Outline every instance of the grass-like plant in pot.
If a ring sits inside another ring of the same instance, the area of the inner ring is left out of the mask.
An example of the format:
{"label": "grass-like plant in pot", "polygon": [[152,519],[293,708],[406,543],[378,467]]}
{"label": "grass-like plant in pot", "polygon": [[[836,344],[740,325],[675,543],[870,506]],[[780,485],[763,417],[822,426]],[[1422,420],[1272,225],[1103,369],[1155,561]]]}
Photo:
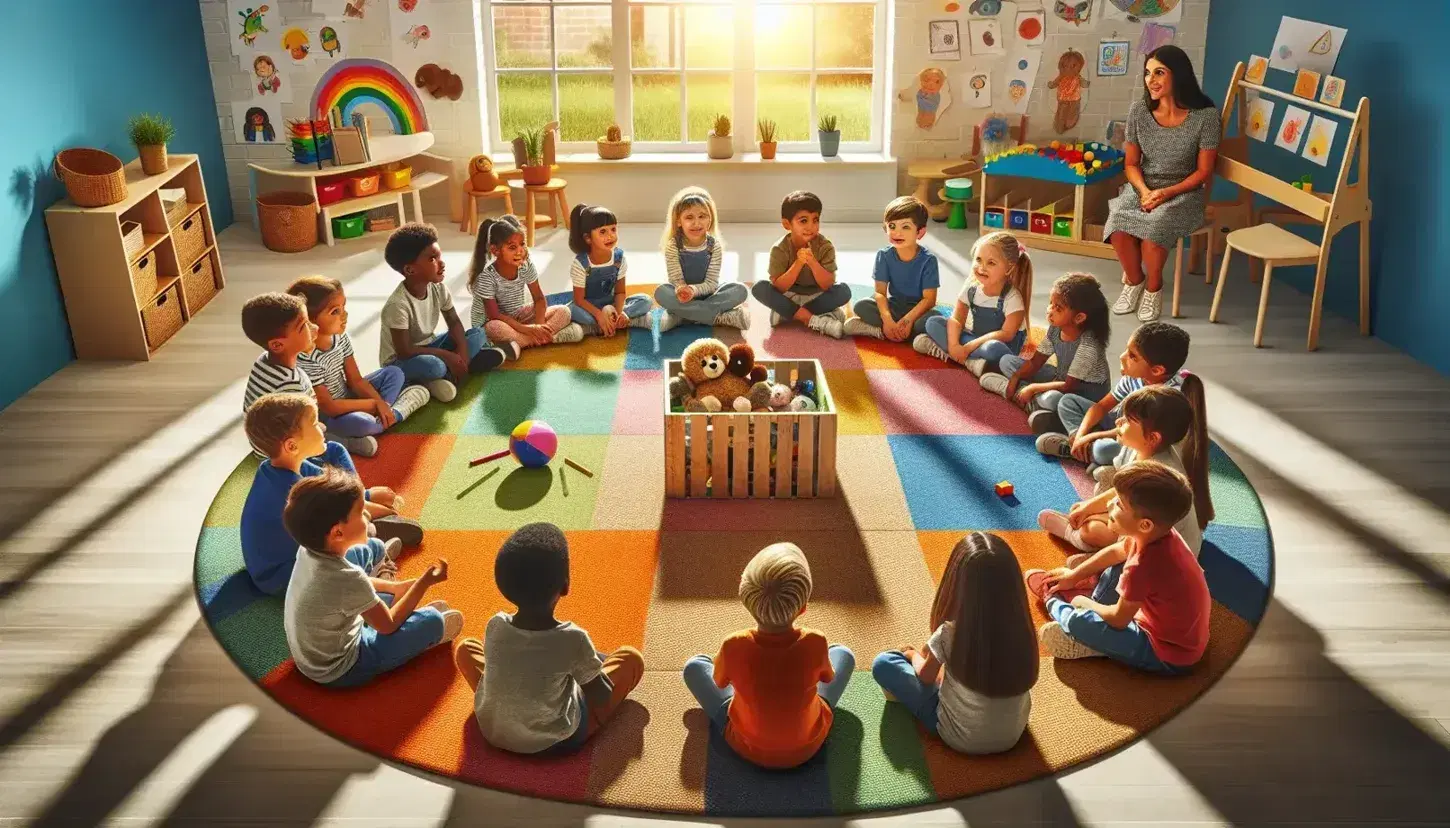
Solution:
{"label": "grass-like plant in pot", "polygon": [[838,128],[838,120],[836,115],[822,115],[818,123],[818,134],[822,156],[828,158],[837,156],[839,149],[841,134]]}
{"label": "grass-like plant in pot", "polygon": [[732,124],[728,116],[721,114],[716,117],[713,128],[707,138],[707,152],[709,157],[713,159],[730,159],[733,155],[733,139],[731,135]]}
{"label": "grass-like plant in pot", "polygon": [[777,126],[774,120],[760,119],[757,126],[760,138],[760,150],[762,159],[769,160],[776,158],[777,144],[776,138]]}
{"label": "grass-like plant in pot", "polygon": [[544,163],[543,154],[543,134],[541,130],[527,130],[519,136],[523,140],[525,163],[521,168],[522,177],[526,185],[537,186],[547,184],[551,176],[550,167]]}
{"label": "grass-like plant in pot", "polygon": [[175,128],[169,119],[159,115],[143,113],[131,118],[128,124],[128,132],[133,143],[137,146],[143,171],[148,175],[156,175],[164,172],[168,169],[167,145],[174,136]]}

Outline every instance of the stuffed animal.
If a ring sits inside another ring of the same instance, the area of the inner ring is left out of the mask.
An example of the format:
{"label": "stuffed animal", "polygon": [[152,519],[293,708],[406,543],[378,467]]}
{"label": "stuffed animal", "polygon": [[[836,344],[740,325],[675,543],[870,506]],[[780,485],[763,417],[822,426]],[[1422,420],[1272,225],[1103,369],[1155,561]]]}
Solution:
{"label": "stuffed animal", "polygon": [[433,63],[428,63],[420,67],[415,74],[415,85],[426,90],[435,98],[447,97],[451,100],[457,100],[462,97],[463,85],[461,77],[452,72]]}
{"label": "stuffed animal", "polygon": [[790,401],[789,410],[793,412],[813,412],[818,410],[818,406],[812,398],[805,396],[797,396]]}
{"label": "stuffed animal", "polygon": [[772,385],[767,381],[761,381],[752,385],[749,395],[751,406],[751,411],[756,412],[771,411]]}
{"label": "stuffed animal", "polygon": [[749,412],[752,404],[749,396],[752,385],[765,379],[767,374],[763,367],[755,366],[753,349],[748,344],[740,343],[727,348],[719,339],[707,338],[694,341],[686,348],[682,356],[682,373],[692,390],[685,402],[686,410],[715,412],[728,409],[739,412]]}
{"label": "stuffed animal", "polygon": [[769,403],[769,408],[775,411],[783,411],[788,409],[795,396],[794,392],[790,387],[783,384],[776,384],[771,387],[771,391]]}
{"label": "stuffed animal", "polygon": [[493,170],[493,163],[490,157],[486,155],[476,155],[470,159],[468,165],[469,187],[476,192],[490,192],[498,187],[502,183]]}

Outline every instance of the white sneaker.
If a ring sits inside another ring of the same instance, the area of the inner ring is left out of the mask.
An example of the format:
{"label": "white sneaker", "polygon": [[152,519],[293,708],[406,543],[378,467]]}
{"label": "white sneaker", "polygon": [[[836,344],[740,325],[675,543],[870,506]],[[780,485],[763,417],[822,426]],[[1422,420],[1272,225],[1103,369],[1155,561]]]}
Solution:
{"label": "white sneaker", "polygon": [[1145,291],[1142,296],[1141,302],[1138,308],[1137,317],[1140,322],[1146,323],[1158,320],[1161,314],[1163,290],[1157,291]]}
{"label": "white sneaker", "polygon": [[406,420],[424,406],[431,398],[431,394],[426,387],[419,385],[413,385],[405,388],[394,403],[393,408],[400,421]]}
{"label": "white sneaker", "polygon": [[648,312],[637,317],[627,319],[627,327],[646,329],[651,329],[653,324],[650,312]]}
{"label": "white sneaker", "polygon": [[674,314],[667,310],[661,312],[659,331],[662,333],[669,331],[678,326],[682,321],[681,317]]}
{"label": "white sneaker", "polygon": [[918,335],[913,339],[912,344],[913,350],[920,354],[939,359],[945,362],[950,361],[950,357],[948,353],[940,348],[927,334],[923,333]]}
{"label": "white sneaker", "polygon": [[442,613],[444,628],[444,634],[439,644],[450,643],[462,633],[464,618],[462,612],[450,608]]}
{"label": "white sneaker", "polygon": [[1066,659],[1077,659],[1103,656],[1103,654],[1072,638],[1060,624],[1053,620],[1042,625],[1039,629],[1039,638],[1043,646],[1053,658]]}
{"label": "white sneaker", "polygon": [[1008,378],[1001,374],[993,373],[984,375],[979,378],[979,384],[982,390],[986,391],[995,395],[1005,398],[1007,389],[1009,382]]}
{"label": "white sneaker", "polygon": [[394,537],[385,541],[384,546],[385,561],[396,562],[400,556],[404,546],[403,542],[400,538]]}
{"label": "white sneaker", "polygon": [[884,333],[883,328],[871,325],[859,317],[853,317],[846,320],[843,324],[843,334],[853,336],[867,336],[879,339],[884,339]]}
{"label": "white sneaker", "polygon": [[1122,291],[1112,307],[1112,313],[1119,315],[1126,315],[1134,312],[1138,309],[1141,298],[1144,292],[1145,282],[1135,285],[1131,285],[1124,281]]}
{"label": "white sneaker", "polygon": [[843,335],[843,325],[842,321],[829,314],[825,315],[818,314],[812,316],[807,324],[810,329],[836,339],[841,339]]}
{"label": "white sneaker", "polygon": [[782,319],[781,315],[777,312],[772,311],[770,318],[770,325],[773,327],[777,326],[781,324]]}
{"label": "white sneaker", "polygon": [[[1037,451],[1045,456],[1072,459],[1071,449],[1072,441],[1067,435],[1060,433],[1043,433],[1036,438],[1035,445]],[[1048,412],[1035,412],[1039,414]]]}
{"label": "white sneaker", "polygon": [[446,403],[454,400],[457,394],[457,387],[450,381],[446,379],[438,379],[429,381],[424,384],[433,399]]}
{"label": "white sneaker", "polygon": [[377,440],[371,436],[361,437],[341,437],[335,438],[353,455],[368,458],[375,456],[378,450]]}
{"label": "white sneaker", "polygon": [[983,376],[987,370],[987,360],[978,358],[976,359],[968,359],[965,363],[965,367],[975,376],[979,378]]}
{"label": "white sneaker", "polygon": [[713,321],[714,325],[736,328],[742,330],[747,330],[750,325],[750,317],[745,307],[737,307],[719,314]]}
{"label": "white sneaker", "polygon": [[584,332],[582,326],[577,323],[571,322],[555,334],[552,341],[557,344],[567,344],[580,342],[584,337]]}
{"label": "white sneaker", "polygon": [[826,315],[844,323],[847,318],[847,309],[843,306],[832,311],[827,314]]}

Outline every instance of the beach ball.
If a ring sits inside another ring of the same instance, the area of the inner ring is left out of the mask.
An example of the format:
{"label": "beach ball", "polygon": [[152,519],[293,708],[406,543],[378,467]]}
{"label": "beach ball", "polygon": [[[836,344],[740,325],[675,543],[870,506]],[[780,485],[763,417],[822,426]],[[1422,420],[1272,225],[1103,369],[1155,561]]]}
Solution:
{"label": "beach ball", "polygon": [[558,447],[558,435],[552,427],[544,421],[526,420],[519,424],[511,433],[509,447],[510,452],[521,465],[528,468],[537,468],[545,466],[553,459]]}

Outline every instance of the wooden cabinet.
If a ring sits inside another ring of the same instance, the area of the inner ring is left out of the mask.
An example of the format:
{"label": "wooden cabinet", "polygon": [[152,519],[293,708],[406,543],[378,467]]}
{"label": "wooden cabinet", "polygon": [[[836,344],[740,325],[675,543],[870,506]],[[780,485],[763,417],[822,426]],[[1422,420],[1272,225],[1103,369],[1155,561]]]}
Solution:
{"label": "wooden cabinet", "polygon": [[[125,166],[128,195],[121,203],[98,208],[80,208],[66,199],[46,210],[46,220],[77,357],[86,360],[146,360],[210,301],[225,284],[198,156],[170,155],[168,171],[157,176],[145,175],[136,160]],[[166,205],[160,193],[164,190],[184,190],[184,204]],[[127,231],[134,231],[139,224],[140,243],[127,246]]]}

